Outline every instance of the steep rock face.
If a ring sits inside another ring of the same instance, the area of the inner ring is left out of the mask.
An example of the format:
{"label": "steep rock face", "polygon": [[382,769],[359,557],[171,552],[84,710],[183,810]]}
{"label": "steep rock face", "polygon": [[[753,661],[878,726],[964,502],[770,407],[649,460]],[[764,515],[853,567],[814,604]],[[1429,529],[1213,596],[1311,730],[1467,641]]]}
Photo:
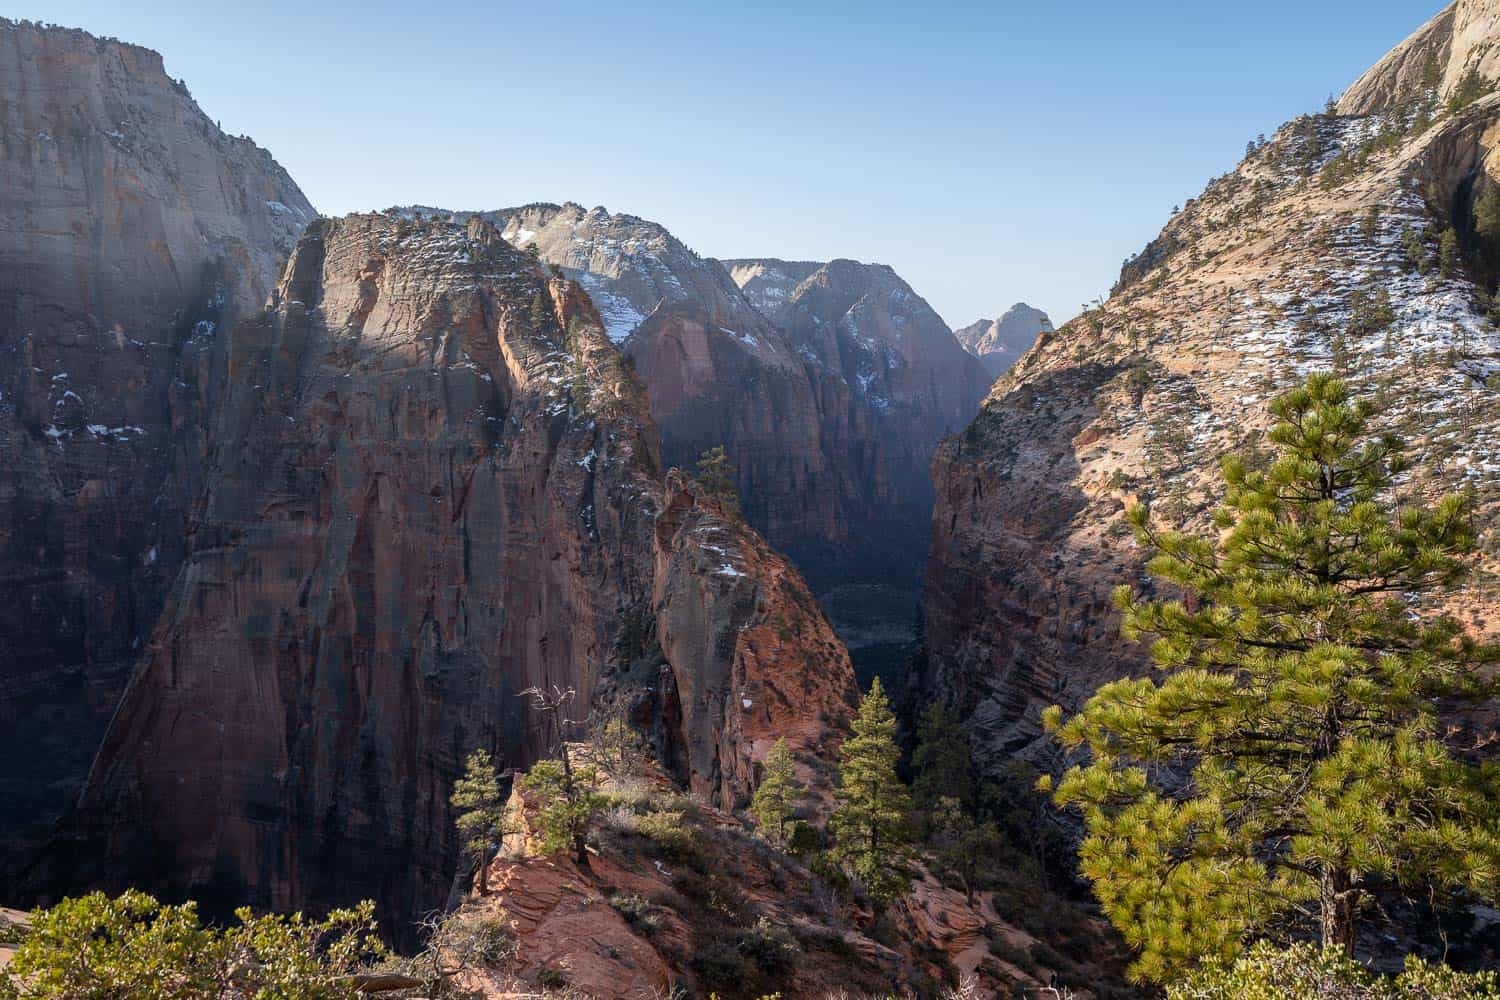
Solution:
{"label": "steep rock face", "polygon": [[1500,3],[1495,0],[1455,0],[1358,79],[1339,99],[1337,111],[1348,116],[1390,111],[1423,98],[1434,87],[1439,98],[1446,100],[1471,70],[1492,82],[1500,82],[1500,50],[1495,43],[1500,36]]}
{"label": "steep rock face", "polygon": [[795,570],[720,502],[700,492],[693,481],[675,471],[669,477],[663,511],[656,520],[654,606],[660,647],[667,662],[690,667],[671,671],[672,702],[679,706],[689,787],[728,807],[744,806],[758,783],[757,765],[782,737],[802,762],[803,778],[816,795],[826,798],[831,790],[826,769],[812,765],[834,759],[833,736],[842,730],[856,695],[850,658]]}
{"label": "steep rock face", "polygon": [[[996,384],[974,424],[939,447],[932,468],[938,491],[926,587],[929,657],[913,683],[915,696],[942,690],[958,700],[993,767],[1014,753],[1052,764],[1053,742],[1040,738],[1039,712],[1051,702],[1075,709],[1102,681],[1147,670],[1145,649],[1122,641],[1108,595],[1120,583],[1149,586],[1123,514],[1131,503],[1148,500],[1159,524],[1209,530],[1208,511],[1222,496],[1216,470],[1222,454],[1262,446],[1269,400],[1312,370],[1333,368],[1380,401],[1380,425],[1407,438],[1418,467],[1410,482],[1421,497],[1470,486],[1477,492],[1482,529],[1494,524],[1500,493],[1500,456],[1494,452],[1500,399],[1488,374],[1500,369],[1500,335],[1482,310],[1483,290],[1495,280],[1474,217],[1475,201],[1500,178],[1500,98],[1489,97],[1456,116],[1439,107],[1429,124],[1408,111],[1382,116],[1305,116],[1291,123],[1172,219],[1146,254],[1129,264],[1113,297],[1044,339]],[[1477,633],[1495,629],[1491,556],[1477,583],[1454,598],[1453,607]],[[1438,233],[1450,225],[1458,232],[1464,256],[1446,274],[1438,267]],[[1389,315],[1370,305],[1382,294],[1390,297]]]}
{"label": "steep rock face", "polygon": [[240,899],[285,910],[369,897],[399,921],[442,900],[455,854],[447,794],[465,753],[475,746],[494,748],[506,762],[525,762],[541,748],[518,692],[532,685],[573,685],[584,705],[610,657],[622,610],[649,600],[657,454],[645,400],[579,288],[564,281],[545,282],[489,225],[411,224],[378,214],[315,224],[298,245],[269,309],[228,334],[228,363],[201,502],[171,598],[98,756],[80,808],[78,827],[112,859],[108,871],[83,871],[83,881],[131,880],[221,904]]}
{"label": "steep rock face", "polygon": [[[926,466],[937,438],[970,418],[989,381],[927,304],[887,267],[852,262],[716,261],[702,259],[655,222],[572,204],[539,204],[484,213],[517,248],[534,244],[541,258],[585,285],[611,333],[642,374],[661,433],[665,464],[691,468],[704,450],[723,443],[731,456],[746,517],[820,589],[854,579],[890,581],[912,590],[932,500]],[[469,214],[414,207],[404,210],[415,217],[467,218]]]}
{"label": "steep rock face", "polygon": [[457,854],[448,794],[469,749],[487,747],[508,767],[533,761],[548,740],[520,692],[533,685],[575,688],[580,721],[603,681],[627,689],[626,623],[646,621],[659,646],[661,669],[629,694],[665,690],[654,725],[680,754],[684,782],[720,802],[745,800],[775,735],[787,735],[811,762],[828,757],[853,693],[848,659],[791,567],[748,528],[674,478],[663,506],[656,435],[645,393],[578,284],[544,277],[487,222],[416,222],[389,214],[316,221],[300,241],[268,308],[228,332],[200,499],[177,581],[98,755],[75,818],[32,881],[45,893],[86,885],[142,885],[199,899],[216,911],[241,901],[286,910],[374,898],[399,936],[408,918],[445,900]]}
{"label": "steep rock face", "polygon": [[0,831],[0,880],[74,795],[183,556],[184,521],[202,476],[202,421],[224,363],[220,330],[263,302],[312,208],[284,171],[249,139],[226,137],[166,71],[156,52],[75,31],[0,20],[0,348],[0,800],[9,819]]}
{"label": "steep rock face", "polygon": [[863,561],[899,581],[915,575],[933,501],[927,469],[936,442],[971,419],[991,380],[938,316],[890,267],[842,260],[819,264],[766,260],[731,260],[723,263],[757,306],[785,331],[804,360],[818,397],[824,445],[832,454],[845,456],[846,473],[862,503],[854,533],[861,541]]}
{"label": "steep rock face", "polygon": [[997,320],[983,319],[954,331],[954,335],[969,352],[979,359],[992,379],[999,378],[1024,354],[1031,348],[1042,334],[1051,332],[1054,328],[1047,313],[1023,303],[1016,303]]}
{"label": "steep rock face", "polygon": [[659,225],[635,217],[569,204],[531,206],[486,214],[518,248],[535,243],[543,259],[574,277],[590,292],[613,338],[632,360],[647,387],[667,466],[692,468],[703,451],[723,443],[731,455],[746,516],[777,547],[794,553],[809,545],[842,543],[848,539],[852,491],[836,456],[831,456],[821,440],[817,398],[800,359],[784,334],[751,305],[721,266],[698,256]]}

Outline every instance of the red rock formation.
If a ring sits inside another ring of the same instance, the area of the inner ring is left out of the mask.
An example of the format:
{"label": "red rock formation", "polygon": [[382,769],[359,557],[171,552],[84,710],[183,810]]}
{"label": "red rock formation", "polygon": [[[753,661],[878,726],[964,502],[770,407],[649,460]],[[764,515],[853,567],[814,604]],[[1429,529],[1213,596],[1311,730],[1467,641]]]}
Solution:
{"label": "red rock formation", "polygon": [[746,804],[758,781],[756,767],[778,739],[785,738],[802,763],[803,779],[825,795],[830,789],[825,765],[835,757],[835,740],[851,710],[856,695],[850,658],[795,570],[736,516],[678,472],[669,476],[664,507],[656,522],[654,598],[658,642],[667,662],[674,665],[671,679],[681,717],[689,786],[726,807]]}
{"label": "red rock formation", "polygon": [[809,547],[850,544],[853,529],[850,503],[856,499],[844,460],[824,445],[815,390],[787,335],[750,304],[720,264],[697,255],[655,222],[571,204],[538,205],[487,213],[516,247],[534,243],[544,259],[580,280],[594,299],[613,338],[632,359],[647,388],[654,418],[661,429],[665,464],[691,470],[704,450],[723,444],[730,453],[747,519],[778,548],[796,554]]}
{"label": "red rock formation", "polygon": [[379,899],[387,913],[408,915],[441,900],[455,854],[446,795],[463,755],[473,746],[498,747],[508,761],[526,760],[539,744],[517,692],[538,683],[575,686],[584,704],[608,660],[623,609],[648,599],[656,451],[644,397],[576,285],[543,281],[491,226],[413,225],[383,215],[315,223],[297,247],[269,310],[229,333],[227,374],[214,424],[204,491],[177,584],[97,759],[80,811],[83,830],[106,837],[107,855],[139,863],[100,873],[215,899],[241,897],[281,909],[365,897]]}
{"label": "red rock formation", "polygon": [[574,687],[587,707],[601,678],[635,698],[621,643],[626,622],[651,621],[674,713],[656,721],[691,786],[726,804],[746,798],[775,735],[789,735],[811,760],[827,753],[854,691],[848,659],[792,568],[740,521],[674,478],[664,509],[657,479],[659,458],[645,394],[577,284],[544,278],[485,221],[459,226],[372,215],[314,222],[298,245],[267,310],[226,335],[225,379],[216,386],[203,489],[176,584],[102,746],[67,840],[57,845],[35,881],[50,888],[134,884],[201,899],[211,909],[243,900],[284,910],[374,897],[394,926],[444,900],[457,854],[447,794],[469,749],[491,747],[508,766],[528,764],[545,743],[519,692],[535,684]]}
{"label": "red rock formation", "polygon": [[181,561],[187,512],[202,481],[203,425],[224,365],[222,330],[262,304],[312,208],[284,171],[252,141],[224,136],[150,50],[67,30],[0,20],[0,522],[0,798],[7,821],[0,825],[0,883],[16,859],[72,799]]}
{"label": "red rock formation", "polygon": [[852,556],[870,578],[914,589],[919,553],[925,544],[933,497],[928,468],[936,442],[971,419],[992,380],[931,307],[888,266],[838,260],[823,264],[772,260],[734,260],[723,262],[753,303],[786,333],[804,362],[818,402],[822,445],[829,456],[836,456],[850,499],[845,505],[850,538],[843,560],[835,546],[803,553],[803,562],[830,570],[819,576],[840,580],[836,570]]}
{"label": "red rock formation", "polygon": [[[518,248],[535,244],[540,256],[586,286],[614,339],[631,358],[646,385],[668,465],[692,469],[702,452],[722,443],[730,453],[746,518],[774,544],[821,590],[854,580],[887,582],[914,591],[933,498],[926,467],[938,438],[971,418],[990,381],[929,306],[888,267],[841,260],[828,264],[705,260],[653,221],[570,204],[534,205],[485,213]],[[468,215],[415,207],[411,214],[463,219]]]}

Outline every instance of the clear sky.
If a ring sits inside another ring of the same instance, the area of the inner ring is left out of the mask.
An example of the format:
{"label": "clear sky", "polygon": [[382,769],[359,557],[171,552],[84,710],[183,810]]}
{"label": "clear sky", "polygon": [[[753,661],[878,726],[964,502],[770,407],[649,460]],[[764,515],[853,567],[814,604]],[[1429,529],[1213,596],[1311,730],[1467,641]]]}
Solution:
{"label": "clear sky", "polygon": [[1111,286],[1121,261],[1155,235],[1171,210],[1237,162],[1248,139],[1322,103],[1443,6],[1440,0],[1263,0],[1249,4],[1168,0],[998,0],[976,4],[761,2],[523,3],[367,2],[348,6],[283,0],[227,5],[175,0],[16,0],[7,14],[75,26],[157,48],[211,117],[269,148],[325,215],[415,202],[464,209],[567,199],[659,220],[698,252],[711,256],[848,257],[891,264],[956,327],[1025,299],[1062,321]]}

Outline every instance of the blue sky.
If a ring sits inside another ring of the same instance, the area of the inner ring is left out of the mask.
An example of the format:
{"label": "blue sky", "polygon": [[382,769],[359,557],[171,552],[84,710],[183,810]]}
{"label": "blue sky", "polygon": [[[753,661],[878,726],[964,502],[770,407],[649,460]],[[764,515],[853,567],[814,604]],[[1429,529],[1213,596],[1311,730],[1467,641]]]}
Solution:
{"label": "blue sky", "polygon": [[1439,0],[1265,0],[1254,4],[1089,0],[970,4],[592,3],[367,3],[342,7],[281,1],[228,5],[19,0],[7,14],[75,26],[156,48],[226,132],[250,135],[273,152],[321,211],[331,214],[417,202],[464,209],[568,199],[656,219],[706,256],[845,257],[890,263],[956,327],[1025,299],[1063,320],[1110,287],[1122,259],[1153,237],[1174,207],[1239,160],[1246,140],[1324,102],[1441,7]]}

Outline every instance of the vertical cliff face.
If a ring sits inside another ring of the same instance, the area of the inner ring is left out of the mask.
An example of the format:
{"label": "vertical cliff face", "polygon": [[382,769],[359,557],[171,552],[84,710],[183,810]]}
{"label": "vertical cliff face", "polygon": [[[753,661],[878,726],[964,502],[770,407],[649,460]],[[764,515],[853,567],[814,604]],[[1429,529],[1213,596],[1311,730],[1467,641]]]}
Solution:
{"label": "vertical cliff face", "polygon": [[[915,579],[933,502],[927,467],[937,441],[971,420],[991,380],[929,305],[889,267],[842,259],[822,264],[760,259],[723,262],[754,304],[785,331],[805,364],[816,393],[824,448],[843,459],[844,472],[858,503],[850,503],[852,547],[860,563],[877,569],[875,575],[898,584]],[[828,567],[836,576],[837,556],[832,552]]]}
{"label": "vertical cliff face", "polygon": [[203,422],[224,363],[221,329],[263,302],[312,208],[283,170],[252,141],[225,136],[148,50],[71,31],[0,20],[0,494],[0,795],[8,820],[0,831],[0,880],[13,861],[71,800],[135,661],[146,643],[183,553],[183,525],[202,476]]}
{"label": "vertical cliff face", "polygon": [[[840,260],[829,264],[759,260],[720,262],[701,258],[655,222],[573,205],[532,205],[484,213],[515,247],[535,246],[541,258],[576,279],[590,292],[610,333],[636,366],[648,390],[667,465],[691,468],[704,450],[723,443],[736,466],[745,516],[822,589],[852,578],[914,581],[932,499],[926,467],[937,438],[970,419],[989,380],[928,305],[888,268]],[[461,219],[469,214],[414,207],[409,215]]]}
{"label": "vertical cliff face", "polygon": [[843,467],[821,441],[817,399],[802,362],[785,335],[752,306],[721,266],[694,253],[659,225],[633,216],[570,205],[541,205],[486,213],[516,247],[535,244],[543,259],[577,279],[595,300],[611,336],[632,360],[649,393],[653,415],[661,431],[664,463],[691,469],[703,451],[721,444],[729,449],[748,520],[776,546],[790,552],[822,540],[847,540],[849,492]]}
{"label": "vertical cliff face", "polygon": [[856,696],[849,657],[795,569],[717,500],[702,493],[691,479],[675,471],[668,478],[663,511],[656,521],[654,603],[659,645],[667,662],[691,667],[673,669],[670,702],[679,707],[685,769],[692,787],[726,808],[745,806],[759,779],[756,766],[782,737],[804,764],[804,778],[814,794],[826,797],[831,790],[826,769],[807,766],[809,762],[831,762]]}
{"label": "vertical cliff face", "polygon": [[[1159,526],[1210,532],[1209,510],[1223,497],[1217,468],[1224,454],[1264,447],[1269,401],[1312,371],[1332,369],[1379,402],[1378,428],[1404,437],[1415,463],[1409,487],[1421,498],[1465,488],[1476,491],[1481,529],[1495,524],[1500,508],[1500,462],[1494,452],[1500,400],[1489,374],[1500,368],[1500,339],[1488,301],[1495,289],[1494,241],[1478,231],[1475,204],[1500,183],[1500,97],[1489,96],[1456,114],[1448,112],[1436,73],[1415,92],[1371,82],[1432,41],[1452,23],[1474,24],[1489,4],[1461,2],[1416,35],[1352,88],[1341,108],[1375,106],[1379,113],[1303,115],[1186,205],[1142,254],[1128,263],[1111,299],[1039,341],[994,387],[973,425],[940,445],[932,467],[938,491],[926,588],[929,657],[916,686],[956,698],[992,764],[1019,753],[1047,763],[1055,744],[1041,737],[1040,711],[1052,702],[1076,709],[1102,681],[1148,670],[1145,648],[1122,641],[1108,595],[1119,584],[1150,585],[1123,514],[1131,503],[1148,501]],[[1477,633],[1493,629],[1493,599],[1476,586],[1453,597],[1453,608]],[[1440,266],[1440,233],[1451,226],[1462,253]],[[1494,48],[1465,42],[1474,58]]]}
{"label": "vertical cliff face", "polygon": [[442,899],[455,853],[446,796],[464,753],[476,746],[497,748],[509,763],[528,761],[540,747],[518,692],[538,683],[577,687],[582,705],[608,663],[621,612],[649,600],[656,450],[645,400],[577,286],[546,281],[487,225],[410,224],[384,215],[315,223],[292,257],[271,308],[227,333],[227,361],[200,503],[174,590],[103,745],[83,798],[79,828],[123,864],[109,872],[213,901],[240,898],[282,909],[369,896],[401,916]]}

